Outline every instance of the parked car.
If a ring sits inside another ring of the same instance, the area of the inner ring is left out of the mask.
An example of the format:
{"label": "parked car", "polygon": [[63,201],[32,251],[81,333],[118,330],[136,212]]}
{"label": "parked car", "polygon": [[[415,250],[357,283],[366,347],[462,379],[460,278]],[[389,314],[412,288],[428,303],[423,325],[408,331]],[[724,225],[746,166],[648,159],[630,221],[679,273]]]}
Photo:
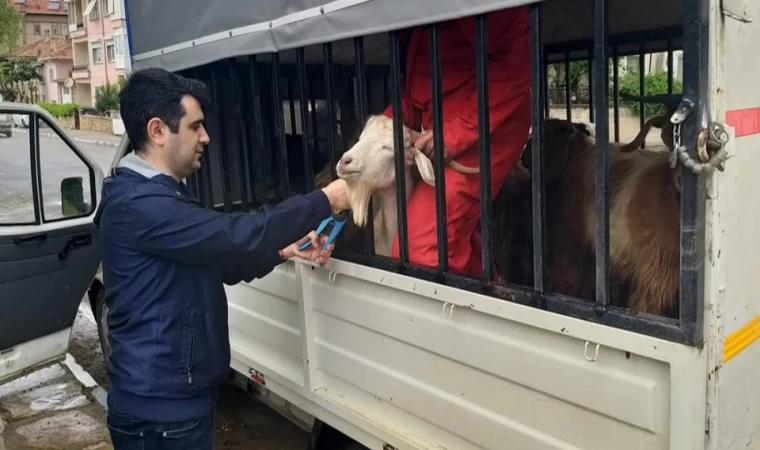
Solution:
{"label": "parked car", "polygon": [[0,113],[0,133],[8,137],[12,137],[13,121],[12,114]]}

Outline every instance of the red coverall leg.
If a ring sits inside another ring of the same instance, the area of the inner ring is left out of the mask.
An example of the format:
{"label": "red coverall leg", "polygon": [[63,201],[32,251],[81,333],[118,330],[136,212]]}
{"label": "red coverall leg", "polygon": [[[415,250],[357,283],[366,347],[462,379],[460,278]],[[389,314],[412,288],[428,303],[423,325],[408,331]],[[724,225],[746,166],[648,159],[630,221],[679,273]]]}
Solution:
{"label": "red coverall leg", "polygon": [[[530,55],[528,9],[524,6],[491,13],[487,17],[489,65],[489,105],[491,140],[491,194],[495,195],[519,157],[527,139],[531,123],[530,96]],[[475,63],[475,33],[474,18],[468,17],[440,25],[444,134],[444,144],[450,156],[465,166],[479,166],[477,95]],[[446,216],[449,268],[451,272],[478,277],[482,275],[482,263],[480,229],[480,176],[460,173],[445,167]],[[428,36],[424,28],[412,29],[407,52],[407,71],[402,101],[402,115],[405,126],[419,130],[420,121],[426,130],[432,128],[432,115]],[[409,259],[412,264],[433,268],[438,268],[435,188],[420,181],[415,187],[407,204]],[[399,244],[397,235],[392,246],[392,257],[399,258]],[[389,106],[384,113],[392,118],[392,110]]]}

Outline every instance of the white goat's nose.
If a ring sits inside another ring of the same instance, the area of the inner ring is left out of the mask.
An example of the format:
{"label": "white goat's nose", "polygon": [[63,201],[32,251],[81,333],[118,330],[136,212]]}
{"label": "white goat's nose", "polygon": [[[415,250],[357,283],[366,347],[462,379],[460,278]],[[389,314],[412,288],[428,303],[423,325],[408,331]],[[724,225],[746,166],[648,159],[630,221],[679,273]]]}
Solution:
{"label": "white goat's nose", "polygon": [[350,164],[353,160],[353,158],[349,156],[344,156],[340,159],[340,163],[343,165],[347,165]]}

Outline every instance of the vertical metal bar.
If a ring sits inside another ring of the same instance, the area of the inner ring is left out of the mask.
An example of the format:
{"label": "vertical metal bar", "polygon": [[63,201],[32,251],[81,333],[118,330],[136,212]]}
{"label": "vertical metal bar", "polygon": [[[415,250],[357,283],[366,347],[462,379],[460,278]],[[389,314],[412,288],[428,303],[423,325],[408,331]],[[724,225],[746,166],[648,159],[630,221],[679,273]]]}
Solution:
{"label": "vertical metal bar", "polygon": [[667,42],[667,59],[668,63],[667,67],[668,77],[668,94],[673,94],[674,69],[674,63],[673,58],[674,60],[673,45],[673,40],[671,37]]}
{"label": "vertical metal bar", "polygon": [[492,253],[490,244],[492,239],[491,226],[491,194],[490,131],[488,73],[488,48],[486,14],[477,15],[475,20],[476,44],[476,82],[478,97],[478,115],[480,186],[481,225],[483,278],[489,282],[493,279]]}
{"label": "vertical metal bar", "polygon": [[239,152],[238,167],[240,177],[239,182],[241,205],[242,211],[248,212],[248,179],[246,167],[246,161],[250,154],[250,149],[245,130],[241,125],[243,124],[243,115],[241,110],[243,102],[239,101],[241,93],[239,85],[239,79],[237,65],[233,57],[228,60],[228,65],[231,89],[235,119],[235,123],[240,125],[235,127],[239,141],[236,146]]}
{"label": "vertical metal bar", "polygon": [[293,84],[293,80],[290,76],[287,79],[288,105],[289,105],[289,115],[291,127],[290,126],[292,136],[297,136],[297,125],[295,109],[295,97]]}
{"label": "vertical metal bar", "polygon": [[33,113],[28,114],[30,155],[30,164],[32,168],[32,191],[34,210],[34,220],[35,224],[41,224],[44,207],[44,200],[41,191],[42,184],[41,179],[40,149],[39,130],[40,129],[38,116]]}
{"label": "vertical metal bar", "polygon": [[[699,344],[703,341],[704,289],[705,206],[705,177],[696,175],[681,165],[682,183],[681,199],[680,286],[679,300],[680,312],[680,324],[691,344]],[[697,159],[697,140],[702,117],[702,107],[707,101],[709,9],[709,0],[684,0],[683,33],[684,48],[683,73],[683,87],[684,99],[692,103],[693,109],[682,125],[682,144],[686,146],[691,157]]]}
{"label": "vertical metal bar", "polygon": [[570,67],[569,52],[565,52],[564,66],[565,76],[565,94],[566,116],[566,120],[571,121],[572,119],[572,106],[571,102],[570,79]]}
{"label": "vertical metal bar", "polygon": [[[199,176],[200,186],[203,193],[201,200],[205,207],[210,208],[214,207],[213,185],[211,175],[211,169],[209,147],[208,145],[204,145],[204,151],[202,155],[202,165]],[[195,80],[202,81],[199,69],[195,68],[193,72]]]}
{"label": "vertical metal bar", "polygon": [[[358,101],[356,102],[358,116],[357,123],[362,123],[365,118],[368,114],[368,93],[366,69],[364,50],[364,42],[362,37],[358,37],[354,39],[355,61],[355,72],[357,84],[357,93]],[[364,228],[365,248],[365,253],[371,255],[375,253],[373,226],[368,226]],[[368,223],[373,224],[374,220],[372,200],[370,199],[368,206]]]}
{"label": "vertical metal bar", "polygon": [[[639,44],[639,94],[640,98],[642,98],[639,102],[640,114],[639,112],[640,122],[640,129],[643,129],[646,120],[645,116],[646,116],[645,104],[643,101],[643,96],[646,95],[645,82],[645,46],[643,42]],[[646,147],[645,143],[646,139],[644,139],[644,142],[642,142],[641,149]]]}
{"label": "vertical metal bar", "polygon": [[543,84],[541,87],[544,91],[545,95],[544,104],[545,102],[544,118],[549,118],[551,111],[551,104],[549,92],[549,62],[548,55],[544,52],[543,45],[541,50],[544,58],[543,63],[544,76],[543,77]]}
{"label": "vertical metal bar", "polygon": [[[534,289],[538,292],[543,293],[545,289],[544,264],[546,254],[545,249],[545,193],[543,177],[543,145],[544,115],[543,109],[545,91],[541,89],[533,89],[531,102],[532,120],[532,154],[532,179],[533,245]],[[540,2],[530,5],[531,55],[531,85],[536,86],[543,86],[545,82],[544,77],[542,35],[542,6]]]}
{"label": "vertical metal bar", "polygon": [[603,306],[609,305],[610,289],[609,244],[609,220],[608,211],[609,207],[608,170],[609,165],[608,156],[608,77],[608,0],[594,0],[594,21],[595,91],[596,137],[595,210],[596,218],[596,303]]}
{"label": "vertical metal bar", "polygon": [[620,142],[620,128],[619,105],[619,63],[618,48],[616,44],[613,48],[613,103],[614,125],[614,142]]}
{"label": "vertical metal bar", "polygon": [[211,80],[215,109],[215,117],[219,159],[224,207],[225,212],[232,212],[231,185],[229,171],[228,151],[229,147],[224,127],[225,120],[222,116],[222,112],[225,111],[221,96],[221,90],[219,85],[218,64],[211,64]]}
{"label": "vertical metal bar", "polygon": [[430,63],[432,98],[432,125],[434,145],[434,160],[435,182],[436,217],[437,243],[439,271],[444,273],[449,271],[448,258],[445,183],[445,167],[443,152],[439,150],[444,148],[443,135],[442,75],[440,47],[439,25],[437,23],[430,26],[429,31]]}
{"label": "vertical metal bar", "polygon": [[323,45],[324,66],[325,88],[325,96],[327,100],[327,109],[329,120],[328,144],[330,153],[331,172],[333,178],[337,178],[336,170],[337,158],[337,150],[335,145],[336,139],[336,129],[335,102],[334,95],[334,77],[333,56],[332,43],[327,43]]}
{"label": "vertical metal bar", "polygon": [[251,146],[252,150],[249,154],[248,167],[250,178],[250,186],[252,199],[256,199],[256,188],[254,175],[257,169],[254,164],[254,157],[260,162],[260,156],[258,159],[256,155],[262,155],[264,146],[264,130],[262,120],[263,115],[261,111],[261,100],[260,89],[262,85],[258,75],[256,66],[257,60],[255,55],[248,56],[248,64],[251,93],[251,107],[245,117],[251,121],[246,123],[247,128],[252,135],[250,137]]}
{"label": "vertical metal bar", "polygon": [[280,86],[280,60],[279,53],[272,53],[272,87],[273,107],[272,111],[274,118],[274,135],[276,136],[279,152],[278,151],[279,159],[278,164],[280,168],[280,179],[281,198],[284,199],[290,197],[290,188],[288,158],[284,129],[284,123],[283,104],[281,99]]}
{"label": "vertical metal bar", "polygon": [[316,101],[316,93],[315,82],[314,78],[310,77],[309,80],[309,98],[311,110],[310,116],[312,124],[312,130],[311,134],[313,145],[313,152],[318,155],[320,150],[319,139],[318,119]]}
{"label": "vertical metal bar", "polygon": [[[300,119],[302,131],[302,141],[304,164],[305,191],[310,191],[314,183],[314,172],[311,152],[309,148],[309,141],[313,139],[308,132],[308,107],[306,87],[306,78],[305,55],[304,48],[298,48],[296,51],[298,83],[299,89],[299,99]],[[295,126],[293,129],[295,135]]]}
{"label": "vertical metal bar", "polygon": [[593,104],[594,106],[593,85],[593,50],[590,49],[588,52],[588,67],[587,71],[588,75],[589,103],[589,120],[592,124],[594,121],[594,111]]}
{"label": "vertical metal bar", "polygon": [[405,265],[409,262],[406,198],[405,194],[406,190],[404,174],[405,164],[403,150],[403,123],[401,97],[402,92],[401,85],[401,62],[400,39],[398,31],[389,32],[391,80],[391,89],[393,116],[394,146],[397,151],[395,155],[395,165],[397,197],[397,212],[400,264]]}

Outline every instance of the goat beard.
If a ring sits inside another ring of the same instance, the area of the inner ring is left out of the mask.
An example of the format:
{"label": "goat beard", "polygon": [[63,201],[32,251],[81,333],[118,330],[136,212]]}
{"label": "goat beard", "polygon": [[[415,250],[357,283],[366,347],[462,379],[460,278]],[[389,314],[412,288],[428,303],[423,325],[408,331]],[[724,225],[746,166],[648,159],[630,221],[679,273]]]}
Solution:
{"label": "goat beard", "polygon": [[363,228],[368,219],[368,210],[370,198],[372,194],[371,188],[364,183],[359,182],[347,183],[348,191],[348,199],[352,212],[353,220],[358,227]]}

